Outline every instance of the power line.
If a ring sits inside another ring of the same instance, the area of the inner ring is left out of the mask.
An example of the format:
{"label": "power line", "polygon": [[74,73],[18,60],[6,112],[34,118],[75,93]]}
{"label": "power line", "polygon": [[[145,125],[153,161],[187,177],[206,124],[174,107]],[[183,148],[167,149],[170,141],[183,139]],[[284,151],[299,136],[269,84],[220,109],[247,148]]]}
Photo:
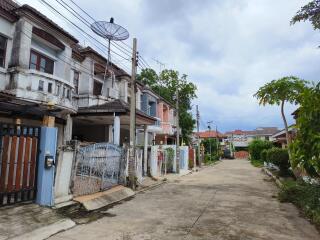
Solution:
{"label": "power line", "polygon": [[[132,51],[132,47],[124,42],[122,41],[118,41],[120,42],[112,42],[111,44],[119,50],[126,54],[131,54],[130,55],[131,57]],[[89,17],[91,19],[95,22],[97,21],[88,13],[88,12],[83,9],[72,0],[70,0],[73,4]],[[146,64],[145,65],[151,68],[149,64],[145,61],[143,57],[141,56],[142,61]],[[124,47],[119,44],[122,44],[126,46],[127,48]],[[76,14],[80,15],[79,13]],[[61,0],[61,1],[65,2],[62,0]],[[73,11],[75,11],[74,8]],[[127,49],[128,47],[129,49],[129,50]],[[126,51],[126,53],[125,52],[122,51]],[[69,4],[68,6],[70,7]],[[122,49],[119,49],[120,48]]]}
{"label": "power line", "polygon": [[97,21],[93,18],[84,10],[77,4],[72,0],[69,0],[78,8],[90,18],[94,21]]}
{"label": "power line", "polygon": [[[57,2],[65,9],[79,20],[86,26],[91,30],[91,23],[89,22],[77,12],[68,4],[63,0],[56,0],[56,2]],[[119,45],[115,42],[111,42],[112,47],[113,46],[123,53],[128,57],[130,58],[131,56],[131,52],[123,47]],[[99,43],[103,45],[103,46],[108,48],[108,47],[99,41]],[[72,10],[69,10],[70,9]]]}
{"label": "power line", "polygon": [[[74,66],[69,62],[65,61],[66,58],[67,59],[74,61],[75,60],[63,54],[59,54],[65,58],[65,59],[63,59],[58,56],[54,56],[58,59],[69,65],[71,68],[75,68],[75,66]],[[84,72],[90,75],[94,75],[93,74],[91,71],[91,69],[87,68],[84,66],[80,64],[77,65],[84,69],[86,70],[81,70]],[[32,40],[32,38],[25,32],[23,31],[25,30],[20,31],[30,39]],[[26,30],[30,33],[31,33],[33,32]],[[87,70],[89,71],[86,71]]]}
{"label": "power line", "polygon": [[[42,4],[51,9],[57,13],[62,17],[76,28],[78,29],[85,34],[90,38],[94,40],[102,45],[107,48],[109,48],[108,47],[91,35],[84,30],[80,27],[74,23],[53,7],[53,6],[44,0],[39,0]],[[116,52],[112,50],[109,50],[118,56],[122,58],[127,59],[129,61],[131,60],[129,59],[128,59],[125,57],[124,57]]]}
{"label": "power line", "polygon": [[149,68],[151,68],[149,64],[145,61],[143,57],[141,55],[141,59],[144,64]]}
{"label": "power line", "polygon": [[[65,61],[65,59],[66,59],[70,61],[74,61],[74,59],[63,54],[60,54],[64,59],[61,58],[57,56],[54,56],[58,59],[69,65],[72,68],[76,68],[69,62]],[[78,68],[82,68],[81,72],[82,71],[90,75],[94,75],[93,74],[91,71],[91,69],[87,68],[81,64],[76,64],[80,67]],[[130,71],[127,66],[124,65],[119,62],[118,65],[122,65],[120,66],[127,70],[126,71],[130,72]],[[28,37],[28,38],[32,39],[26,32],[22,31],[22,33]],[[53,12],[51,9],[53,9],[52,6],[50,4],[46,3],[46,4],[51,6],[51,8],[48,9]],[[16,7],[9,2],[7,3],[13,7]],[[32,34],[32,31],[26,30],[28,32]],[[96,45],[94,46],[98,47],[100,50],[104,51]],[[129,59],[124,58],[124,59],[120,61],[127,60]],[[43,4],[40,0],[38,1]],[[62,4],[57,1],[60,5]],[[92,43],[88,38],[87,39]],[[81,35],[85,37],[83,34]],[[60,1],[64,2],[63,0]],[[22,4],[17,3],[20,5]],[[51,30],[53,29],[51,28],[50,28]],[[78,17],[77,18],[80,20]],[[67,23],[69,23],[68,21]],[[73,24],[72,26],[74,26]]]}
{"label": "power line", "polygon": [[[77,68],[76,67],[70,63],[70,61],[74,61],[76,60],[71,57],[67,56],[61,53],[62,54],[58,54],[60,55],[54,57],[62,61],[67,64],[73,69]],[[86,67],[81,64],[77,64],[78,67],[81,68],[82,68],[81,71],[88,74],[93,76],[94,74],[93,72],[92,74],[92,69]],[[24,31],[20,31],[30,39],[32,40],[32,38],[23,30]],[[126,68],[128,68],[127,67],[120,63],[119,64],[120,66]],[[28,30],[25,30],[28,32],[32,34],[32,31]],[[62,56],[64,59],[61,58],[58,56]],[[67,60],[69,60],[69,62],[66,61]],[[129,70],[127,69],[126,69],[127,71]]]}
{"label": "power line", "polygon": [[[63,0],[59,0],[62,2],[60,2],[57,0],[56,1],[69,12],[82,22],[91,30],[91,23],[80,14],[68,4]],[[112,45],[120,51],[122,52],[129,57],[131,57],[132,53],[131,51],[123,47],[115,42],[111,42],[111,46]],[[90,16],[90,17],[95,23],[96,21],[96,20],[86,13],[86,15]],[[72,12],[65,7],[66,6],[73,11]],[[85,12],[82,8],[81,10],[84,12]]]}

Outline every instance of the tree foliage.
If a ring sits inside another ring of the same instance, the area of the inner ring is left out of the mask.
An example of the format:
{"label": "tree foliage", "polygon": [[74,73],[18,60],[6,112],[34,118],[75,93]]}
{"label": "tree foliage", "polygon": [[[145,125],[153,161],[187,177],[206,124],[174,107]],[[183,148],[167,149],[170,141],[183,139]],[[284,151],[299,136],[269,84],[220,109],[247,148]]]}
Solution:
{"label": "tree foliage", "polygon": [[[210,154],[210,149],[212,155],[217,155],[218,151],[219,151],[218,146],[219,148],[219,143],[216,142],[218,141],[214,138],[207,138],[209,139],[205,139],[201,141],[201,145],[202,143],[204,147],[205,154]],[[211,149],[210,148],[211,146]]]}
{"label": "tree foliage", "polygon": [[298,111],[297,126],[297,135],[291,146],[292,158],[293,163],[295,167],[300,167],[306,170],[307,173],[312,176],[316,176],[320,177],[320,82],[318,84],[304,90],[304,91],[301,95],[300,107]]}
{"label": "tree foliage", "polygon": [[[268,104],[273,105],[281,105],[281,114],[284,124],[286,135],[286,139],[289,146],[292,143],[289,135],[288,126],[284,111],[284,106],[285,102],[293,103],[297,104],[299,102],[299,98],[300,94],[304,91],[308,82],[300,79],[294,76],[287,76],[289,77],[284,77],[277,80],[274,80],[266,84],[259,89],[254,95],[259,101],[259,105],[264,105]],[[288,149],[289,154],[290,156],[290,152]]]}
{"label": "tree foliage", "polygon": [[273,80],[260,88],[254,95],[259,101],[259,105],[264,105],[268,104],[273,105],[279,105],[283,102],[298,103],[298,99],[300,94],[306,87],[307,81],[302,80],[297,77],[293,76],[287,76],[289,77],[284,77],[277,80]]}
{"label": "tree foliage", "polygon": [[290,24],[294,24],[301,21],[305,21],[309,20],[315,29],[320,29],[320,0],[313,0],[301,8],[292,19]]}
{"label": "tree foliage", "polygon": [[149,69],[143,69],[137,78],[140,81],[144,84],[149,86],[153,90],[170,103],[175,106],[176,100],[176,90],[179,89],[179,110],[180,126],[182,130],[182,138],[184,142],[189,143],[191,134],[194,128],[195,122],[190,111],[192,108],[191,101],[196,98],[196,91],[197,89],[195,85],[187,80],[187,75],[184,74],[180,76],[179,72],[174,70],[164,70],[158,75],[153,69],[147,68]]}

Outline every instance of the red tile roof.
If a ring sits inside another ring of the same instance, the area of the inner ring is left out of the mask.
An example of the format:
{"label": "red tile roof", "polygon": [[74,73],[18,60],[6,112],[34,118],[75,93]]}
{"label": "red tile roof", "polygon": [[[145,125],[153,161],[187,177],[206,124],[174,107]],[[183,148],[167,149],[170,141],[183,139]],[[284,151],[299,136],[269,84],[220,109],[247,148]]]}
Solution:
{"label": "red tile roof", "polygon": [[236,135],[245,135],[247,131],[245,131],[237,129],[237,130],[225,132],[227,133],[224,134],[229,135],[233,134]]}
{"label": "red tile roof", "polygon": [[206,130],[208,131],[200,132],[195,132],[195,134],[201,138],[216,138],[218,136],[220,138],[224,137],[226,136],[222,134],[222,133],[214,131],[215,130]]}

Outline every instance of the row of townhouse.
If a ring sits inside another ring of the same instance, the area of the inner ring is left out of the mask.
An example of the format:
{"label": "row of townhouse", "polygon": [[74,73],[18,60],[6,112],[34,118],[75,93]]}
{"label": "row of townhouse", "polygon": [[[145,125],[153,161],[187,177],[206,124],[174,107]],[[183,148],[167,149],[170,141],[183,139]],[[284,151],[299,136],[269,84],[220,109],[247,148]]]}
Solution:
{"label": "row of townhouse", "polygon": [[[107,59],[92,48],[80,46],[77,39],[37,10],[28,5],[21,6],[10,0],[0,0],[0,164],[0,205],[31,199],[39,199],[40,204],[43,196],[48,194],[47,189],[55,188],[55,202],[64,201],[70,194],[69,184],[74,162],[74,157],[71,153],[70,147],[73,139],[85,145],[89,143],[111,143],[116,146],[122,146],[126,144],[129,138],[130,106],[131,99],[130,84],[131,76],[122,69],[114,64],[110,65],[106,74]],[[147,174],[148,164],[148,150],[152,144],[175,144],[176,120],[174,107],[146,86],[138,82],[136,93],[136,112],[137,144],[143,146],[143,174]],[[47,200],[43,200],[46,205],[52,205],[53,195]],[[57,129],[56,133],[40,127],[45,126]],[[55,162],[55,167],[50,169]],[[46,148],[50,144],[54,146]]]}

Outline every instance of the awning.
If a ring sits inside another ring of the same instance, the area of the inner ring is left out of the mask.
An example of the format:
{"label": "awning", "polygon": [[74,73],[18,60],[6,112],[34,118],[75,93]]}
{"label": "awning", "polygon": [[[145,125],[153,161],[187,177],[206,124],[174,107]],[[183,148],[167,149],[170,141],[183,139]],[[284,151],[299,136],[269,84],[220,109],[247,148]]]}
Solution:
{"label": "awning", "polygon": [[[121,125],[130,125],[130,105],[121,100],[115,100],[101,105],[96,105],[88,107],[79,107],[78,113],[73,116],[75,121],[81,124],[90,124],[109,125],[113,124],[114,116],[119,116]],[[157,120],[154,118],[137,109],[136,112],[136,125],[154,125]]]}

